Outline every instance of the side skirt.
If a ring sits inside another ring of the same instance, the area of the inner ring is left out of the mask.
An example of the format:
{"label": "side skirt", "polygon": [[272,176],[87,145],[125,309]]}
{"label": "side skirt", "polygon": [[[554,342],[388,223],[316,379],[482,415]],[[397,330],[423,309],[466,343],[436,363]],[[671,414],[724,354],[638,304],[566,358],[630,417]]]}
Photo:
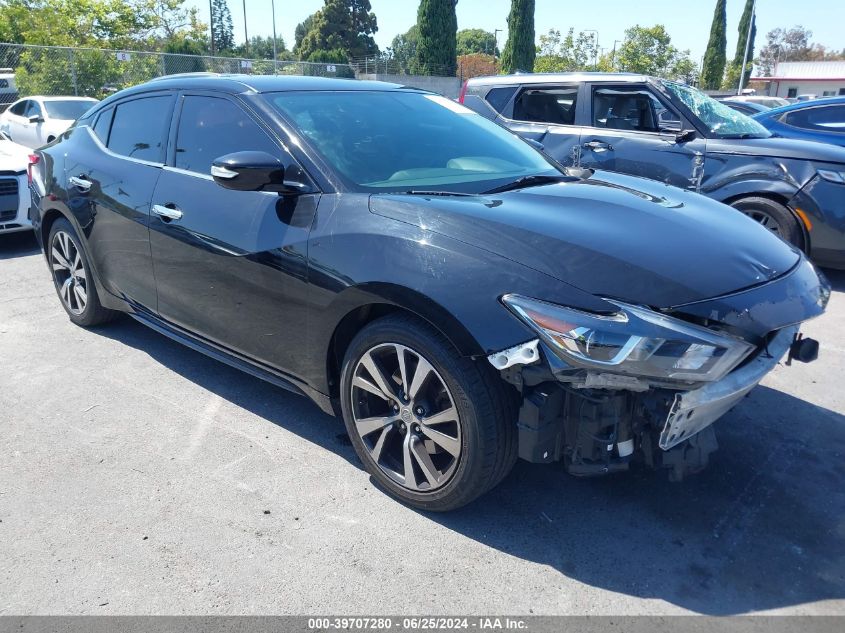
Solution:
{"label": "side skirt", "polygon": [[200,338],[179,327],[165,321],[136,306],[132,306],[133,310],[127,314],[137,321],[165,336],[209,357],[291,392],[308,397],[327,414],[334,416],[335,414],[330,397],[295,379],[243,356]]}

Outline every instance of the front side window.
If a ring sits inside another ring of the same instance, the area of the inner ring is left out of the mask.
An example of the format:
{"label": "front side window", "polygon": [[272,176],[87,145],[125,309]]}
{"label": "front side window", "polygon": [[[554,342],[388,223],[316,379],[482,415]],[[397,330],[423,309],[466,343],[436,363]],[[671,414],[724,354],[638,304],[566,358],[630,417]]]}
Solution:
{"label": "front side window", "polygon": [[683,103],[705,128],[707,128],[710,134],[718,138],[768,138],[772,135],[768,130],[756,121],[745,115],[732,109],[728,106],[709,97],[700,91],[687,85],[663,80],[663,84],[673,96]]}
{"label": "front side window", "polygon": [[266,94],[265,98],[297,127],[300,133],[354,189],[366,191],[391,191],[430,190],[480,193],[524,175],[557,174],[558,170],[538,152],[511,133],[455,102],[437,95],[408,91],[375,92],[354,90],[329,92],[317,91]]}
{"label": "front side window", "polygon": [[513,118],[516,120],[563,125],[574,125],[577,98],[578,86],[542,88],[532,88],[524,90],[518,97],[514,104]]}
{"label": "front side window", "polygon": [[111,151],[129,157],[154,162],[163,163],[166,143],[167,132],[169,128],[173,99],[169,96],[154,96],[137,99],[122,103],[116,106],[107,146]]}
{"label": "front side window", "polygon": [[96,103],[95,101],[81,100],[48,100],[44,102],[44,107],[49,117],[54,119],[75,121],[79,118]]}
{"label": "front side window", "polygon": [[41,117],[42,115],[41,108],[36,100],[30,100],[27,102],[27,106],[24,112],[24,116],[29,117],[36,116]]}
{"label": "front side window", "polygon": [[515,86],[495,88],[490,89],[485,97],[486,101],[498,112],[502,112],[516,90]]}
{"label": "front side window", "polygon": [[676,114],[667,108],[646,88],[614,87],[603,87],[593,89],[593,110],[592,127],[609,129],[654,132],[669,128],[680,129],[680,121]]}
{"label": "front side window", "polygon": [[29,100],[24,100],[17,103],[10,107],[9,111],[13,114],[19,116],[23,116],[26,109],[29,103]]}
{"label": "front side window", "polygon": [[806,129],[833,132],[845,132],[845,104],[840,105],[835,105],[814,107],[788,112],[784,117],[783,121],[787,124],[796,127]]}
{"label": "front side window", "polygon": [[202,96],[185,96],[177,133],[175,167],[198,173],[209,174],[212,162],[217,158],[230,153],[241,151],[263,151],[278,157],[280,150],[253,120],[237,105],[226,99]]}

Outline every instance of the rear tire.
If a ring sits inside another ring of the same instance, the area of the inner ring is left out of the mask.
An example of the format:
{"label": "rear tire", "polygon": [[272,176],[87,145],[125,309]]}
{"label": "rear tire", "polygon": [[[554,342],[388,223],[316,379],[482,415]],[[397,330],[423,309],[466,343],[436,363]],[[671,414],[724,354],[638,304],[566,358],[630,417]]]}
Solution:
{"label": "rear tire", "polygon": [[[344,358],[341,377],[341,403],[344,421],[355,451],[377,484],[395,498],[417,508],[433,511],[453,510],[469,503],[496,485],[509,473],[517,458],[516,398],[514,393],[484,362],[461,357],[447,339],[427,324],[409,315],[391,315],[370,323],[351,342]],[[381,374],[376,378],[370,368]],[[427,376],[420,381],[418,374]]]}
{"label": "rear tire", "polygon": [[121,313],[103,307],[100,302],[94,281],[94,273],[84,252],[80,246],[80,239],[69,221],[63,217],[53,222],[45,248],[54,284],[61,303],[72,322],[83,327],[89,327],[109,322]]}
{"label": "rear tire", "polygon": [[804,234],[802,228],[794,214],[784,205],[769,198],[757,196],[752,196],[733,201],[731,206],[753,219],[786,241],[800,249],[805,250]]}

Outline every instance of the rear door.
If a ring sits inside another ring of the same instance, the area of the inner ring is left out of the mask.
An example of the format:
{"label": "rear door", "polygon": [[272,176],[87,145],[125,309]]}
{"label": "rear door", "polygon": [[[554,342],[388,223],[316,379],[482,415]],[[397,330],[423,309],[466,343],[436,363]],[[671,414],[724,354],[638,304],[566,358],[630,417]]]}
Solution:
{"label": "rear door", "polygon": [[102,111],[88,126],[79,126],[71,131],[72,148],[65,161],[68,201],[92,247],[89,254],[106,289],[130,302],[154,311],[156,307],[156,295],[149,236],[150,200],[164,163],[166,147],[175,96],[167,91],[130,98]]}
{"label": "rear door", "polygon": [[546,153],[565,165],[577,165],[579,161],[579,143],[582,132],[581,127],[576,124],[577,119],[576,114],[581,106],[580,94],[581,92],[579,83],[565,83],[550,85],[521,85],[502,112],[502,120],[504,125],[522,137],[536,141],[542,144]]}
{"label": "rear door", "polygon": [[21,133],[26,121],[23,115],[29,105],[29,99],[24,99],[12,105],[4,116],[5,120],[4,127],[7,134],[12,140],[23,145]]}
{"label": "rear door", "polygon": [[696,136],[693,131],[685,138],[679,140],[678,133],[682,130],[694,130],[672,106],[663,101],[648,84],[623,84],[595,83],[588,86],[588,107],[585,111],[585,125],[581,138],[581,166],[618,172],[652,179],[683,188],[697,190],[704,166],[705,140]]}
{"label": "rear door", "polygon": [[320,195],[284,196],[272,192],[236,191],[220,187],[210,176],[211,161],[229,153],[252,150],[267,152],[289,163],[292,159],[269,128],[238,99],[215,93],[191,92],[180,96],[177,126],[171,135],[168,163],[154,191],[151,243],[157,283],[159,313],[166,320],[240,354],[284,370],[297,364],[290,351],[301,348],[301,338],[306,330],[307,274],[307,240]]}

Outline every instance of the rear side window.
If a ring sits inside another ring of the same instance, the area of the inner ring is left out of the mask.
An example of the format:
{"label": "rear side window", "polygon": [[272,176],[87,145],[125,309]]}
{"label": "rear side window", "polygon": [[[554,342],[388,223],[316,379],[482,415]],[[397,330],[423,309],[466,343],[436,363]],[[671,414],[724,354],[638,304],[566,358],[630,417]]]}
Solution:
{"label": "rear side window", "polygon": [[108,136],[114,112],[114,108],[109,108],[99,114],[93,127],[93,131],[103,144],[107,144],[108,140]]}
{"label": "rear side window", "polygon": [[489,90],[485,98],[488,103],[498,112],[501,113],[517,89],[516,86],[509,87],[493,88]]}
{"label": "rear side window", "polygon": [[673,112],[664,107],[650,91],[644,88],[609,87],[593,89],[592,126],[598,128],[639,131],[656,132],[663,128],[680,125],[680,120]]}
{"label": "rear side window", "polygon": [[813,107],[786,113],[783,120],[786,124],[805,129],[834,132],[841,132],[845,133],[845,104],[840,105],[836,105]]}
{"label": "rear side window", "polygon": [[236,104],[226,99],[202,96],[185,96],[180,117],[176,143],[175,167],[198,173],[209,174],[212,162],[221,156],[238,151],[263,151],[279,157],[280,150],[256,123]]}
{"label": "rear side window", "polygon": [[29,100],[24,100],[12,106],[9,110],[14,115],[22,116],[26,108],[29,103]]}
{"label": "rear side window", "polygon": [[577,85],[568,87],[526,89],[518,96],[514,106],[513,118],[516,120],[564,125],[573,125],[575,121],[575,114],[578,89]]}
{"label": "rear side window", "polygon": [[164,163],[166,139],[170,121],[172,97],[168,96],[156,96],[142,98],[122,103],[116,106],[107,145],[111,151],[129,157],[154,162]]}

